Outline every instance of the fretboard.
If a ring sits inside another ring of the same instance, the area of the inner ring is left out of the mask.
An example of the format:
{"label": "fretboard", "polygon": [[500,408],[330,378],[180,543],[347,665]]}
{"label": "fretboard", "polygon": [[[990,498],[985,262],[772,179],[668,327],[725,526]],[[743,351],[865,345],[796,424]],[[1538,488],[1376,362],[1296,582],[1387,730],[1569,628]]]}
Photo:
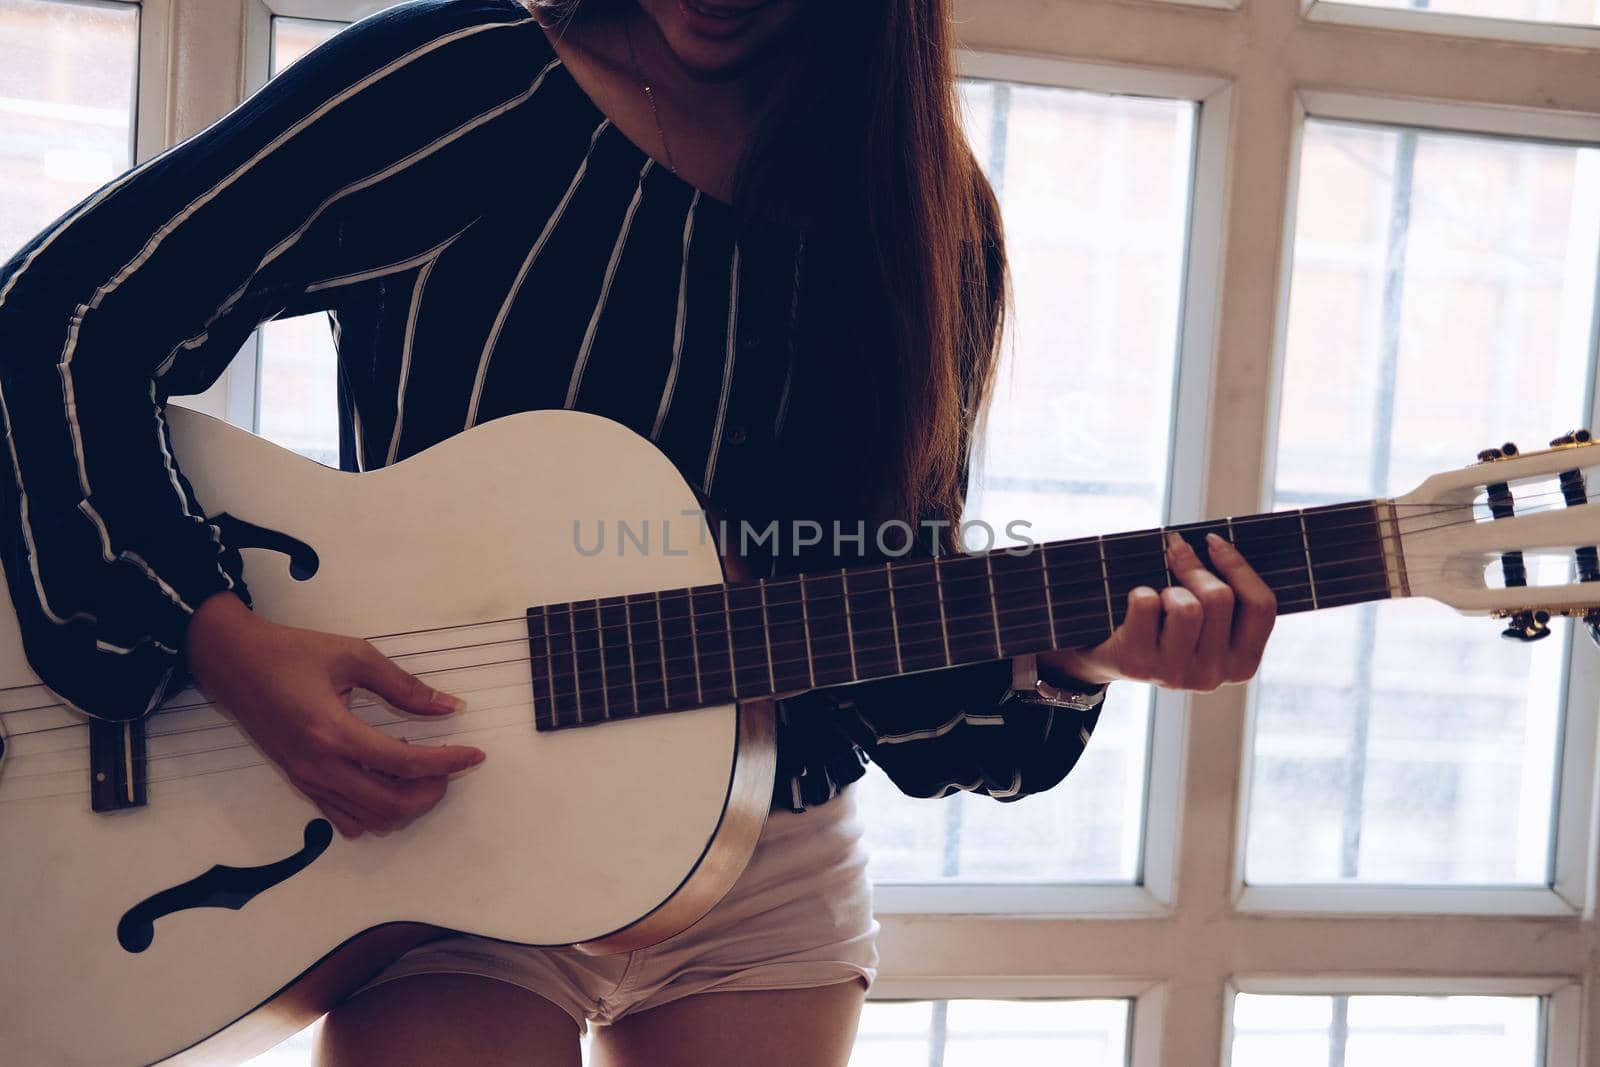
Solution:
{"label": "fretboard", "polygon": [[555,729],[883,678],[1055,649],[1097,645],[1123,622],[1131,589],[1176,585],[1163,549],[1167,532],[1178,532],[1209,566],[1205,536],[1213,532],[1236,545],[1276,595],[1280,614],[1374,601],[1392,595],[1377,501],[1365,501],[959,555],[916,559],[748,582],[693,587],[534,607],[527,612],[536,719],[540,729]]}

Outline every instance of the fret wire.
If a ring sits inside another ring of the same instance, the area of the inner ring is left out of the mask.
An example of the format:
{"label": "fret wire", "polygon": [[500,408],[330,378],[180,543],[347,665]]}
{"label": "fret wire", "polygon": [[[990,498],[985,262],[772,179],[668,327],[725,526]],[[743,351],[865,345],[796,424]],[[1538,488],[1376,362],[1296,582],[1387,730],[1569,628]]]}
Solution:
{"label": "fret wire", "polygon": [[853,634],[853,625],[849,602],[848,573],[845,568],[840,568],[842,596],[847,630],[847,639],[849,646],[851,666],[852,680],[859,680],[859,673],[856,661],[856,655]]}
{"label": "fret wire", "polygon": [[697,625],[694,607],[694,596],[685,590],[685,597],[688,609],[689,628],[694,662],[696,687],[696,697],[697,703],[702,703],[704,699],[697,633]]}
{"label": "fret wire", "polygon": [[1057,632],[1047,555],[1041,546],[1039,553],[1041,577],[1044,587],[1051,642],[1054,646]]}
{"label": "fret wire", "polygon": [[1301,533],[1308,580],[1312,602],[1313,610],[1317,609],[1317,596],[1314,572],[1309,545],[1309,541],[1306,529],[1304,508],[1299,510],[1299,522]]}
{"label": "fret wire", "polygon": [[660,651],[660,662],[663,692],[663,703],[669,707],[671,703],[667,667],[667,653],[662,616],[660,589],[653,592],[657,619],[658,639]]}
{"label": "fret wire", "polygon": [[730,670],[730,683],[733,698],[737,699],[739,695],[738,688],[738,665],[734,651],[733,638],[733,618],[729,600],[728,587],[725,583],[722,587],[724,610],[727,627],[726,634],[729,654]]}
{"label": "fret wire", "polygon": [[816,688],[815,670],[811,639],[809,613],[807,593],[807,584],[802,575],[798,583],[802,608],[802,622],[809,680],[812,688]]}
{"label": "fret wire", "polygon": [[[559,710],[556,704],[553,658],[553,643],[551,639],[549,605],[545,604],[542,608],[543,618],[543,629],[545,637],[547,668],[547,685],[549,693],[552,726],[556,722],[559,716]],[[577,689],[577,681],[574,677],[574,689]]]}
{"label": "fret wire", "polygon": [[573,646],[573,693],[578,699],[578,716],[579,726],[584,720],[584,684],[578,672],[578,618],[573,610],[573,605],[567,605],[566,610],[566,644]]}
{"label": "fret wire", "polygon": [[[771,692],[775,693],[779,690],[775,680],[771,641],[771,624],[767,608],[766,585],[765,579],[757,582],[760,597],[763,629],[763,636],[766,650],[767,668]],[[731,636],[732,620],[730,616],[730,634]]]}
{"label": "fret wire", "polygon": [[998,618],[997,597],[994,584],[991,554],[985,553],[983,557],[985,566],[987,584],[989,589],[990,613],[995,636],[995,649],[997,658],[1003,657],[1002,643]]}
{"label": "fret wire", "polygon": [[1162,559],[1166,580],[1167,587],[1170,588],[1174,586],[1173,576],[1170,567],[1167,543],[1169,531],[1164,527],[1158,527],[1162,549]]}
{"label": "fret wire", "polygon": [[941,556],[937,554],[933,558],[933,568],[940,618],[940,625],[943,642],[943,652],[946,665],[951,665],[953,661],[951,656],[945,603],[940,564]]}
{"label": "fret wire", "polygon": [[625,595],[623,601],[625,619],[624,623],[628,653],[630,676],[630,686],[632,697],[634,713],[638,714],[640,703],[638,693],[631,614],[631,606],[628,599]]}
{"label": "fret wire", "polygon": [[609,697],[607,683],[607,671],[605,649],[605,637],[599,597],[594,600],[596,641],[600,657],[600,689],[602,697],[602,717],[610,721]]}
{"label": "fret wire", "polygon": [[892,569],[887,561],[884,565],[888,592],[890,616],[890,628],[894,639],[895,657],[897,672],[904,673],[899,630],[899,621],[895,605],[894,587]]}
{"label": "fret wire", "polygon": [[1109,573],[1105,551],[1104,536],[1096,538],[1098,545],[1107,616],[1111,631],[1116,630],[1116,622],[1112,603]]}

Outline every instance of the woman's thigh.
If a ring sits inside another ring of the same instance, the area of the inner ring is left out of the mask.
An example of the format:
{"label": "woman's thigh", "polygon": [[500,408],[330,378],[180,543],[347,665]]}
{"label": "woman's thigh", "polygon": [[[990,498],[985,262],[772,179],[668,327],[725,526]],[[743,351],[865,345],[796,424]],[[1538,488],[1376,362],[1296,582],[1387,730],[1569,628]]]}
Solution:
{"label": "woman's thigh", "polygon": [[404,976],[368,989],[333,1010],[323,1021],[317,1041],[314,1061],[318,1067],[406,1067],[413,1064],[431,1067],[492,1067],[515,1064],[521,1067],[581,1067],[577,1025],[571,1016],[551,1002],[515,985],[482,976],[450,973],[429,973]]}
{"label": "woman's thigh", "polygon": [[594,1029],[593,1067],[746,1067],[844,1067],[849,1059],[866,990],[864,981],[855,980],[812,988],[777,990],[732,990],[697,994],[626,1016],[614,1024]]}

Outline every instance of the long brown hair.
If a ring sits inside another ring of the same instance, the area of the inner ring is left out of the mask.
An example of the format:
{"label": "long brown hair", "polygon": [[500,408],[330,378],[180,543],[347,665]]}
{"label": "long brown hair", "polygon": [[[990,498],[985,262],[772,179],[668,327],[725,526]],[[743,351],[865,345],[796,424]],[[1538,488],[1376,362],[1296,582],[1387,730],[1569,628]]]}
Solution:
{"label": "long brown hair", "polygon": [[[735,202],[745,216],[802,221],[814,235],[806,254],[807,277],[824,279],[828,308],[809,308],[808,319],[825,323],[828,334],[807,356],[808,369],[826,381],[830,421],[844,426],[831,457],[808,456],[828,472],[831,512],[880,520],[959,519],[965,495],[966,458],[991,387],[1005,314],[1007,283],[1002,227],[996,198],[964,138],[957,106],[951,0],[864,0],[849,7],[802,2],[782,62],[791,64],[739,169]],[[535,0],[557,21],[599,0]]]}

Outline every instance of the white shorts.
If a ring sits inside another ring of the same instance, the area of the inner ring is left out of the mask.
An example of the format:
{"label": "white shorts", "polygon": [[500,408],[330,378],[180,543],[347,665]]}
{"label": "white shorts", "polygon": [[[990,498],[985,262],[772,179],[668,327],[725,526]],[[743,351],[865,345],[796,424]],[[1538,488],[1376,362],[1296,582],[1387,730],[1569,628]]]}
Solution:
{"label": "white shorts", "polygon": [[457,934],[412,949],[369,982],[363,989],[408,975],[428,973],[474,974],[510,983],[532,992],[566,1010],[584,1033],[587,1023],[608,1024],[629,1014],[702,992],[817,987],[860,978],[869,986],[877,976],[877,931],[854,788],[847,787],[830,801],[801,813],[776,808],[770,813],[749,864],[727,895],[692,927],[650,948],[604,956],[591,956],[570,948],[529,948]]}

